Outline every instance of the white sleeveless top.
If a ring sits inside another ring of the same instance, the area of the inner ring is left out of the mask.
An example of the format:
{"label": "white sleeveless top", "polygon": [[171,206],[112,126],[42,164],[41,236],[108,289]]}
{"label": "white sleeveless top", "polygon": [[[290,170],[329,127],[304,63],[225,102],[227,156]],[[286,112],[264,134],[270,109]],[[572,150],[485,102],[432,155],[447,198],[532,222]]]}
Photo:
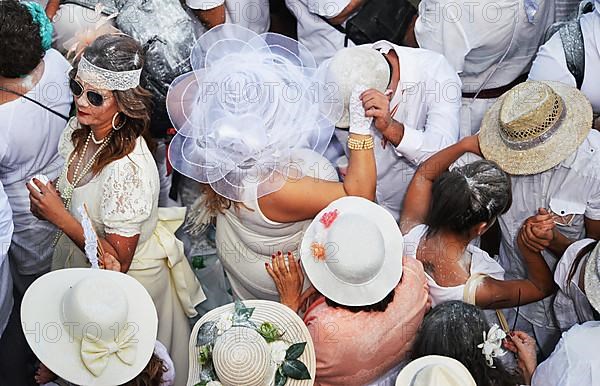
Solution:
{"label": "white sleeveless top", "polygon": [[[235,297],[242,300],[255,299],[278,301],[279,297],[275,284],[265,269],[265,263],[271,262],[271,255],[280,251],[285,254],[289,251],[296,253],[299,246],[305,230],[312,220],[307,220],[290,223],[279,223],[268,219],[259,208],[257,199],[250,202],[244,202],[245,207],[241,205],[238,210],[233,205],[222,214],[217,215],[216,234],[217,253],[226,271]],[[338,181],[336,170],[328,160],[313,151],[303,150],[301,157],[294,160],[306,176],[332,181]],[[308,279],[304,283],[308,287]]]}
{"label": "white sleeveless top", "polygon": [[[477,247],[469,243],[465,251],[472,254],[470,269],[470,276],[469,281],[478,276],[489,276],[498,280],[504,280],[504,270],[497,261],[490,257],[488,253]],[[425,273],[428,284],[433,307],[445,302],[455,300],[463,301],[474,304],[474,295],[470,300],[465,298],[466,292],[474,293],[474,291],[465,291],[466,283],[458,286],[448,287],[439,286],[431,276]],[[404,256],[416,258],[417,250],[420,242],[427,232],[428,227],[423,224],[416,226],[404,236]]]}

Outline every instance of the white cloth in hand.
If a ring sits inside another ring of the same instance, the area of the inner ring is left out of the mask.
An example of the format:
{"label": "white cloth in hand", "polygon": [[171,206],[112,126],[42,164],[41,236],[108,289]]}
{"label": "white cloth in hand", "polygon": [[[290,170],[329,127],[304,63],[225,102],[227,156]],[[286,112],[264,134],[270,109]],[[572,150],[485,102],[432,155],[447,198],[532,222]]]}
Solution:
{"label": "white cloth in hand", "polygon": [[361,93],[368,89],[362,85],[356,85],[354,88],[350,97],[349,105],[350,117],[350,123],[349,132],[352,133],[362,135],[371,135],[370,127],[374,118],[369,117],[365,117],[365,111],[360,97]]}

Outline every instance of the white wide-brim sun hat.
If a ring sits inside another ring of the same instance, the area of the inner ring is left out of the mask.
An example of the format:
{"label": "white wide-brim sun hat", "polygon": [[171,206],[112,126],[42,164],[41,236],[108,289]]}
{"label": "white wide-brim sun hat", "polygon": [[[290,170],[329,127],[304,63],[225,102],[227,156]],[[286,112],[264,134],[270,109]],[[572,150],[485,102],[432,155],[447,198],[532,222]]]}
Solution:
{"label": "white wide-brim sun hat", "polygon": [[[156,310],[152,300],[145,288],[136,280],[130,276],[119,272],[86,268],[74,268],[54,271],[46,274],[33,282],[24,295],[21,308],[22,326],[27,342],[38,359],[56,375],[72,384],[90,386],[115,386],[128,382],[142,372],[147,365],[153,353],[157,335],[158,320]],[[77,329],[85,331],[96,336],[108,337],[118,335],[120,329],[135,342],[135,358],[131,364],[126,364],[115,355],[109,355],[106,367],[99,376],[94,376],[87,368],[81,358],[81,340],[71,335]],[[84,300],[76,289],[84,289],[87,283],[101,283],[113,286],[106,291],[98,287],[96,295]],[[69,315],[88,314],[97,312],[96,317],[86,321],[69,320],[63,324],[68,307],[71,311]],[[110,300],[116,294],[123,294],[122,298]],[[93,304],[98,299],[104,299],[104,304]],[[114,324],[111,318],[113,312],[115,317]]]}
{"label": "white wide-brim sun hat", "polygon": [[366,199],[358,197],[343,197],[333,202],[320,212],[306,230],[301,243],[300,252],[303,267],[314,288],[329,299],[346,306],[362,306],[375,304],[384,299],[400,282],[403,270],[402,265],[403,237],[393,216],[382,207]]}
{"label": "white wide-brim sun hat", "polygon": [[[266,342],[263,337],[250,328],[232,327],[217,338],[213,355],[213,363],[215,371],[224,378],[219,381],[224,385],[236,385],[253,386],[261,383],[260,379],[272,379],[276,366],[271,362]],[[299,380],[288,378],[285,386],[310,386],[314,384],[316,368],[316,359],[314,345],[309,331],[301,318],[288,307],[277,302],[262,300],[248,300],[243,302],[245,307],[254,309],[250,320],[258,326],[265,322],[271,323],[284,333],[282,340],[289,344],[307,342],[303,354],[298,358],[308,369],[311,379],[307,380]],[[230,303],[210,311],[200,318],[193,328],[189,343],[189,361],[188,386],[193,386],[200,382],[200,374],[202,367],[199,361],[200,349],[197,345],[197,337],[202,325],[211,321],[218,322],[224,316],[232,314],[235,308],[235,303]]]}
{"label": "white wide-brim sun hat", "polygon": [[396,381],[396,386],[476,386],[474,379],[466,367],[458,361],[452,358],[434,355],[430,355],[414,360],[401,370]]}

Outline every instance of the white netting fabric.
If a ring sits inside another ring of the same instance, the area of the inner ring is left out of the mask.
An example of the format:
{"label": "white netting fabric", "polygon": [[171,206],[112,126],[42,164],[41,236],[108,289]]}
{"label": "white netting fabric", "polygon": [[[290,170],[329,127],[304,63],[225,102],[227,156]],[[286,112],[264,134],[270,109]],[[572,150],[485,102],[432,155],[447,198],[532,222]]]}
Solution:
{"label": "white netting fabric", "polygon": [[288,177],[299,178],[303,174],[292,160],[292,154],[301,149],[311,149],[319,153],[324,152],[332,136],[335,123],[341,115],[343,105],[336,84],[326,80],[331,78],[326,67],[317,68],[313,57],[307,49],[296,41],[280,35],[268,33],[259,35],[243,27],[227,24],[212,29],[197,40],[191,54],[193,72],[180,76],[171,84],[167,98],[167,108],[177,133],[170,146],[169,159],[176,170],[202,183],[210,184],[213,189],[222,196],[235,201],[245,201],[268,194],[281,188]]}
{"label": "white netting fabric", "polygon": [[77,69],[77,77],[82,81],[96,88],[114,91],[116,90],[123,91],[137,87],[140,83],[140,80],[142,69],[127,71],[121,71],[117,72],[101,68],[91,63],[83,56],[82,56]]}

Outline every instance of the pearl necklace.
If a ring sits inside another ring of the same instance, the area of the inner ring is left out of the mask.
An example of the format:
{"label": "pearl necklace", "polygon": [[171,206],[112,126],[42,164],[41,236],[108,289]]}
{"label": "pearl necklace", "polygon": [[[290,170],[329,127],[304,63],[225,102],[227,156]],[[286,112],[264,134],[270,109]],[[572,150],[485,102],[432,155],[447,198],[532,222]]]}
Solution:
{"label": "pearl necklace", "polygon": [[101,145],[106,141],[107,137],[104,138],[100,140],[97,140],[94,135],[92,130],[90,130],[91,140],[92,138],[93,143],[97,145]]}
{"label": "pearl necklace", "polygon": [[[99,154],[108,144],[113,132],[103,139],[99,147],[81,170],[83,159],[89,146],[90,139],[94,140],[92,131],[90,131],[83,148],[79,155],[79,159],[75,167],[73,175],[73,183],[69,183],[68,178],[68,170],[75,156],[75,153],[64,166],[63,171],[63,177],[67,185],[64,192],[61,195],[66,209],[70,211],[72,196],[75,189],[92,168]],[[55,246],[63,232],[58,231],[53,244]]]}

